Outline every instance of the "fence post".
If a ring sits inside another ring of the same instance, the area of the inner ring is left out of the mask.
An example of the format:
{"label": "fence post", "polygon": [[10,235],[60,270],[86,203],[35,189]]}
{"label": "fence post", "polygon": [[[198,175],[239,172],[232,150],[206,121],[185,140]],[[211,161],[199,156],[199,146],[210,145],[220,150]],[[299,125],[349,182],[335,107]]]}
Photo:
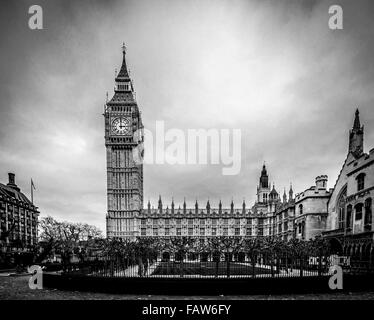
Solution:
{"label": "fence post", "polygon": [[252,277],[255,278],[255,272],[256,258],[254,254],[253,253],[251,258],[252,270]]}
{"label": "fence post", "polygon": [[226,254],[226,272],[227,278],[230,278],[230,254],[228,251]]}
{"label": "fence post", "polygon": [[318,276],[321,276],[322,274],[322,256],[320,253],[319,257],[318,266]]}

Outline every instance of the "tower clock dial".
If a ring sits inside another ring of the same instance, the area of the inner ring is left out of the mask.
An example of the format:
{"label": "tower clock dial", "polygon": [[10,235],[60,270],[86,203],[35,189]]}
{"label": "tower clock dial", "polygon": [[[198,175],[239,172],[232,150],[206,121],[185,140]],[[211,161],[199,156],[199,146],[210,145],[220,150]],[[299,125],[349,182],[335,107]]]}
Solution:
{"label": "tower clock dial", "polygon": [[130,132],[130,121],[128,118],[122,117],[116,117],[112,122],[111,129],[112,133],[119,135],[129,134]]}

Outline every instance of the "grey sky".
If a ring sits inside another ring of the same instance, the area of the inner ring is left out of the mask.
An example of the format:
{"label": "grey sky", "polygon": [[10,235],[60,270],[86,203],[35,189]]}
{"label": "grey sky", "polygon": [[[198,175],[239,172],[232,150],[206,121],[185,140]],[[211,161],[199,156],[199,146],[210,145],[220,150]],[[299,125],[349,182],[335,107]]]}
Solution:
{"label": "grey sky", "polygon": [[[238,206],[244,197],[249,205],[253,203],[262,162],[266,161],[271,178],[279,192],[292,181],[296,193],[314,184],[315,175],[328,174],[330,188],[334,184],[347,151],[348,131],[353,122],[354,109],[358,106],[365,126],[365,151],[374,146],[374,129],[371,125],[374,119],[374,41],[374,3],[368,1],[37,1],[44,11],[44,31],[28,30],[28,9],[35,1],[3,1],[0,16],[1,50],[0,75],[0,181],[6,182],[9,170],[15,172],[18,184],[28,196],[30,176],[36,184],[35,201],[43,215],[52,215],[59,219],[92,223],[105,230],[106,184],[103,108],[106,92],[113,93],[114,71],[121,63],[121,45],[124,40],[128,48],[127,61],[134,83],[145,126],[153,130],[156,120],[164,120],[167,128],[242,128],[242,170],[238,176],[221,176],[221,166],[191,166],[149,165],[145,167],[145,198],[155,204],[160,193],[166,205],[173,197],[178,206],[185,196],[191,206],[197,197],[203,206],[209,198],[213,207],[221,199],[227,207],[232,197]],[[328,7],[339,3],[344,9],[344,30],[331,31],[328,27]]]}

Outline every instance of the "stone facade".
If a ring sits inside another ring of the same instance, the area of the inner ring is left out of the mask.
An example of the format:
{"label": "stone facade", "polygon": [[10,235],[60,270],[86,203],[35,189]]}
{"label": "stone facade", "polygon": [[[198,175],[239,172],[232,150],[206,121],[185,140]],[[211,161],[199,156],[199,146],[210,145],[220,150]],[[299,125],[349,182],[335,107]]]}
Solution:
{"label": "stone facade", "polygon": [[273,235],[284,241],[288,241],[296,236],[296,230],[294,226],[295,212],[295,200],[293,197],[293,191],[291,186],[288,199],[287,198],[285,190],[284,189],[283,202],[279,204],[276,211],[274,215],[273,230]]}
{"label": "stone facade", "polygon": [[295,218],[294,222],[295,226],[295,238],[305,240],[309,240],[322,233],[326,229],[327,209],[327,204],[331,194],[331,190],[327,190],[327,175],[324,175],[316,177],[316,185],[311,187],[303,192],[295,196]]}
{"label": "stone facade", "polygon": [[15,176],[13,173],[9,173],[9,181],[6,185],[0,183],[0,243],[2,251],[26,250],[37,243],[38,218],[39,214],[38,208],[23,194],[15,182]]}
{"label": "stone facade", "polygon": [[373,217],[374,176],[374,149],[371,149],[369,153],[364,153],[363,142],[364,133],[363,126],[360,125],[359,113],[357,109],[355,116],[354,124],[352,129],[349,133],[349,144],[348,153],[337,180],[328,203],[328,211],[327,226],[323,235],[332,240],[336,247],[337,251],[344,252],[362,259],[372,256],[372,247],[374,230],[372,225]]}
{"label": "stone facade", "polygon": [[152,208],[151,204],[148,202],[147,209],[142,210],[137,219],[137,233],[141,236],[190,236],[199,237],[222,236],[236,236],[259,237],[272,235],[274,214],[278,203],[280,202],[279,196],[274,187],[271,190],[268,185],[268,177],[265,164],[262,169],[259,184],[257,190],[257,200],[252,208],[247,208],[245,200],[239,208],[234,206],[234,202],[231,202],[230,207],[223,208],[220,201],[218,207],[211,207],[209,200],[202,209],[196,200],[194,208],[187,208],[185,200],[182,206],[176,207],[173,200],[170,206],[164,207],[161,197],[159,199],[157,209]]}

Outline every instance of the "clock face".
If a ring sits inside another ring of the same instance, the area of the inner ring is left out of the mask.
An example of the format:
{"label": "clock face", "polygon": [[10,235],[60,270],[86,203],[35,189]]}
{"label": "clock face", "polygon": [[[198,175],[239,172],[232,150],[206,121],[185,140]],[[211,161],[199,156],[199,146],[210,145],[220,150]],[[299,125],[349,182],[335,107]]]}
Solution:
{"label": "clock face", "polygon": [[112,124],[111,128],[112,132],[118,135],[130,134],[130,120],[127,118],[121,117],[117,117],[119,118],[115,118],[112,122]]}

